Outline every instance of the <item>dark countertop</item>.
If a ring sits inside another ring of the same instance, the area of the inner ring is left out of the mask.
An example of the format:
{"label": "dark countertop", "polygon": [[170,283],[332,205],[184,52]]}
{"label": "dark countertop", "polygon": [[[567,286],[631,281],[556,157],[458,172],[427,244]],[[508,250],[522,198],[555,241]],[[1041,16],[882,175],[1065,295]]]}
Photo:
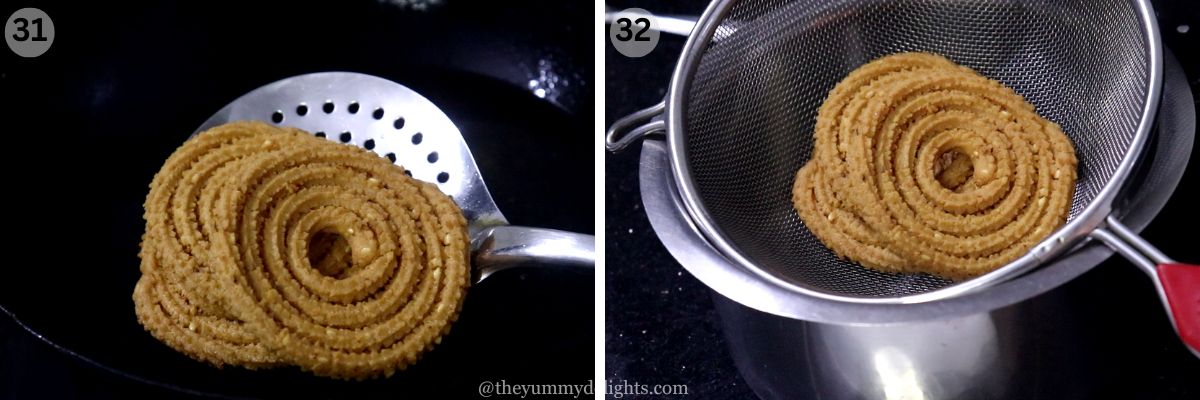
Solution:
{"label": "dark countertop", "polygon": [[[639,144],[634,145],[619,154],[605,154],[606,222],[606,377],[610,383],[625,381],[647,384],[687,384],[691,395],[707,399],[738,399],[755,398],[731,360],[712,302],[711,291],[682,268],[657,239],[642,208],[638,182]],[[1200,399],[1200,362],[1180,346],[1145,275],[1116,256],[1059,289],[1105,300],[1086,314],[1102,319],[1109,306],[1137,319],[1114,324],[1113,329],[1095,333],[1097,343],[1130,343],[1129,347],[1111,349],[1108,358],[1121,370],[1120,379],[1096,382],[1097,391],[1121,398]],[[633,59],[620,55],[606,40],[605,65],[605,127],[619,118],[662,100],[684,38],[663,34],[657,48],[644,58]],[[1142,232],[1145,238],[1176,259],[1200,263],[1200,253],[1194,247],[1195,235],[1186,235],[1199,221],[1194,205],[1200,203],[1195,187],[1200,186],[1200,145],[1194,147],[1192,161],[1173,197],[1152,224]],[[1184,41],[1195,42],[1200,26],[1200,12],[1186,0],[1155,1],[1166,46],[1182,49]],[[657,14],[700,15],[708,1],[639,1],[607,1],[612,10],[639,7]],[[1180,49],[1175,53],[1185,67],[1193,94],[1200,93],[1200,53]],[[1175,27],[1186,22],[1192,32],[1179,34]]]}

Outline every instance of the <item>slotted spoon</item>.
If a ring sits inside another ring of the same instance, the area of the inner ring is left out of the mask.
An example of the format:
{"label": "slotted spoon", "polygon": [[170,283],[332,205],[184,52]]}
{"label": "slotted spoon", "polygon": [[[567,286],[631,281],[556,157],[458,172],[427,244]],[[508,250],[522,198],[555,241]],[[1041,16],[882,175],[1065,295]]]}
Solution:
{"label": "slotted spoon", "polygon": [[469,148],[453,121],[434,104],[416,92],[396,82],[366,74],[346,72],[322,72],[291,77],[262,86],[240,97],[219,110],[201,125],[195,133],[235,120],[256,120],[302,129],[329,140],[362,147],[403,166],[414,179],[435,183],[442,192],[452,197],[465,214],[472,241],[472,258],[473,278],[477,282],[500,270],[526,264],[547,264],[592,267],[595,259],[594,236],[550,229],[511,226],[495,203],[482,178]]}

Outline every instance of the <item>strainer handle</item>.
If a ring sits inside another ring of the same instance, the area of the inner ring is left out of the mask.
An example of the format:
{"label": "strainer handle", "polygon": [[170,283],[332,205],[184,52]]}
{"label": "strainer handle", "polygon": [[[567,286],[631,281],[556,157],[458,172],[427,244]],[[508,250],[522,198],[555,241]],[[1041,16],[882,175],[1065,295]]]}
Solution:
{"label": "strainer handle", "polygon": [[1200,266],[1175,262],[1111,216],[1106,219],[1107,227],[1095,230],[1091,235],[1131,261],[1151,277],[1178,335],[1193,354],[1200,358]]}
{"label": "strainer handle", "polygon": [[666,126],[661,117],[664,112],[666,105],[665,101],[621,118],[614,122],[605,134],[605,144],[608,151],[615,152],[620,151],[633,142],[649,134],[665,132]]}
{"label": "strainer handle", "polygon": [[590,235],[550,229],[514,226],[495,226],[484,229],[475,235],[472,241],[472,264],[476,272],[476,283],[498,271],[524,265],[539,266],[561,266],[593,268],[595,263],[595,237]]}

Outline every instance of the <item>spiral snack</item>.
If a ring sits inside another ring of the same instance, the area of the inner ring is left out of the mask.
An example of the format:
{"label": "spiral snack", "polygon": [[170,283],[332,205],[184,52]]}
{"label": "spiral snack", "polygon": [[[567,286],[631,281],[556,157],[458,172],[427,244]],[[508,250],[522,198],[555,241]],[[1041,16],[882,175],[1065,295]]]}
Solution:
{"label": "spiral snack", "polygon": [[232,365],[254,368],[291,364],[322,376],[359,379],[391,374],[412,364],[447,332],[458,314],[469,282],[467,222],[455,203],[431,184],[407,178],[402,169],[368,151],[315,138],[303,132],[255,122],[235,122],[210,129],[189,140],[170,157],[153,180],[145,205],[146,230],[140,251],[142,276],[133,293],[138,319],[153,336],[186,355],[217,366]]}
{"label": "spiral snack", "polygon": [[1065,222],[1071,205],[1077,162],[1072,144],[1057,124],[1041,118],[1030,104],[1009,88],[939,56],[920,53],[903,53],[880,58],[853,71],[832,90],[817,114],[812,159],[798,171],[793,190],[793,205],[809,230],[838,255],[884,272],[927,273],[953,279],[964,279],[984,274],[1021,256]]}

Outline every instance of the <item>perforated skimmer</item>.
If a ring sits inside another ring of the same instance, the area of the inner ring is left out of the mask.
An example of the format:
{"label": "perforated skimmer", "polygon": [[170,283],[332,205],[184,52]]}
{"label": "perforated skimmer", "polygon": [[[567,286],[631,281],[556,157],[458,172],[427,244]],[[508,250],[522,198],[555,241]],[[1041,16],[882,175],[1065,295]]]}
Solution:
{"label": "perforated skimmer", "polygon": [[[687,216],[713,247],[729,260],[768,281],[799,293],[831,300],[866,304],[923,302],[947,298],[1015,277],[1073,247],[1090,235],[1121,251],[1135,247],[1161,265],[1172,262],[1112,220],[1113,202],[1139,156],[1151,130],[1161,87],[1162,58],[1156,22],[1146,0],[1055,1],[1035,0],[720,0],[712,2],[693,30],[675,70],[666,101],[613,123],[605,140],[614,151],[647,134],[666,131],[672,170]],[[1068,223],[1024,256],[984,276],[957,283],[926,275],[880,273],[838,258],[804,227],[792,207],[790,190],[797,170],[809,159],[816,112],[828,92],[852,70],[880,56],[911,51],[938,53],[1015,89],[1037,108],[1040,115],[1060,124],[1077,147],[1079,174]],[[1146,269],[1160,286],[1154,263],[1134,253],[1136,263]]]}
{"label": "perforated skimmer", "polygon": [[370,75],[346,72],[324,72],[296,76],[271,83],[245,94],[219,110],[197,129],[196,133],[227,122],[239,120],[258,120],[302,129],[329,140],[362,147],[403,166],[414,179],[435,183],[442,192],[452,197],[465,214],[472,239],[472,264],[475,280],[482,280],[495,271],[522,264],[538,263],[594,266],[594,236],[548,229],[510,226],[492,198],[478,170],[471,152],[457,127],[437,106],[416,92],[395,82]]}

